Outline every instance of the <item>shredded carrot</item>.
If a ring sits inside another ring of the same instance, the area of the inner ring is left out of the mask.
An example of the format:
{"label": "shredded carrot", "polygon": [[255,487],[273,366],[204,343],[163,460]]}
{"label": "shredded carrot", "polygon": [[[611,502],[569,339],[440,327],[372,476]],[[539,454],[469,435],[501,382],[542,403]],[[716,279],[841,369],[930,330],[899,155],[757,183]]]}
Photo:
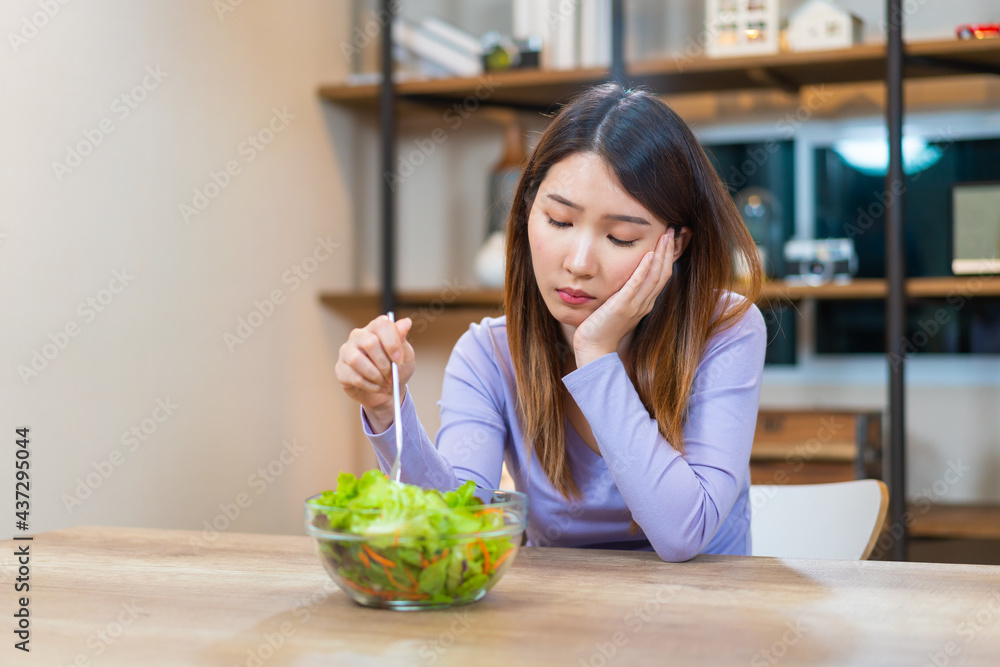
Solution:
{"label": "shredded carrot", "polygon": [[500,556],[493,565],[493,571],[495,572],[508,557],[514,552],[514,548],[509,549]]}
{"label": "shredded carrot", "polygon": [[368,587],[363,586],[352,581],[348,579],[344,579],[344,582],[348,584],[351,587],[359,591],[372,595],[377,596],[381,596],[381,593],[377,592],[372,589]]}
{"label": "shredded carrot", "polygon": [[403,590],[403,587],[394,578],[391,573],[391,569],[383,564],[383,568],[390,582],[396,589]]}
{"label": "shredded carrot", "polygon": [[491,561],[489,552],[485,544],[481,538],[477,538],[477,542],[481,549],[484,557],[483,573],[488,574],[491,569]]}
{"label": "shredded carrot", "polygon": [[371,559],[381,564],[385,567],[394,568],[396,567],[396,563],[376,553],[366,544],[362,548],[367,552]]}
{"label": "shredded carrot", "polygon": [[360,560],[362,561],[366,568],[371,568],[371,563],[369,559],[363,550],[358,552]]}
{"label": "shredded carrot", "polygon": [[421,562],[421,566],[425,568],[431,563],[422,555],[424,554],[420,554]]}
{"label": "shredded carrot", "polygon": [[394,547],[398,547],[399,539],[399,531],[398,529],[395,533]]}
{"label": "shredded carrot", "polygon": [[417,581],[411,573],[409,568],[405,568],[404,571],[407,576],[412,584],[415,592],[418,585]]}

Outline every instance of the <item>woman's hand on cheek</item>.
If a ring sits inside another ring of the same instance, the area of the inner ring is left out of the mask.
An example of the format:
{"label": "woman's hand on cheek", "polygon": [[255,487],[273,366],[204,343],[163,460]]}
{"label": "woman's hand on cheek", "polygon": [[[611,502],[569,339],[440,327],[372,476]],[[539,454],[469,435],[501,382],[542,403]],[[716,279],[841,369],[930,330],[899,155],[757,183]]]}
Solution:
{"label": "woman's hand on cheek", "polygon": [[674,231],[671,229],[659,239],[655,250],[646,253],[625,285],[580,324],[575,333],[573,343],[578,368],[608,353],[616,352],[621,341],[653,307],[656,299],[666,284],[672,273],[674,250]]}

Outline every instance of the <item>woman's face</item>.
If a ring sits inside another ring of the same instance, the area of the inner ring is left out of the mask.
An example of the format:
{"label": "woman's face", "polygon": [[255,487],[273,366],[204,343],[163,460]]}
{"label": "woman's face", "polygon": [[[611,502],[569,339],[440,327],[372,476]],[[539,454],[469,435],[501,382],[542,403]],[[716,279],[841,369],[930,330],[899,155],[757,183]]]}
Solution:
{"label": "woman's face", "polygon": [[574,153],[552,166],[540,186],[528,216],[528,236],[535,278],[545,303],[557,321],[574,329],[626,283],[646,252],[654,249],[656,241],[666,230],[666,226],[623,190],[614,175],[601,158],[592,153]]}

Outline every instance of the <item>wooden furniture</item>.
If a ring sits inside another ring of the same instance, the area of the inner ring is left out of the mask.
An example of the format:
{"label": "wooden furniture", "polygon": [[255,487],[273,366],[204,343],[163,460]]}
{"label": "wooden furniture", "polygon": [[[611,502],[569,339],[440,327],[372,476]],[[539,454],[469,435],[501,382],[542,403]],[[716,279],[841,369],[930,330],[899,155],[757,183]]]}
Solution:
{"label": "wooden furniture", "polygon": [[[634,84],[649,85],[652,90],[672,94],[777,88],[794,91],[806,85],[884,80],[886,70],[886,46],[879,44],[863,44],[849,49],[778,54],[740,58],[711,58],[704,56],[666,58],[628,64],[628,76]],[[400,100],[447,105],[482,93],[483,80],[489,80],[491,87],[489,102],[512,107],[547,110],[582,89],[609,80],[608,69],[593,68],[556,71],[525,70],[493,73],[479,77],[400,82],[395,87]],[[905,49],[912,62],[906,72],[907,78],[941,76],[941,68],[917,63],[918,58],[936,58],[966,66],[969,71],[1000,71],[1000,44],[995,40],[947,40],[909,42]],[[323,99],[345,107],[371,111],[378,106],[379,85],[323,85],[318,90]]]}
{"label": "wooden furniture", "polygon": [[819,410],[790,409],[786,410],[760,409],[758,415],[751,457],[751,484],[790,484],[836,482],[868,478],[880,479],[882,475],[882,417],[879,411]]}
{"label": "wooden furniture", "polygon": [[883,528],[888,508],[888,489],[880,480],[866,479],[824,484],[752,485],[750,489],[752,550],[754,556],[864,560],[870,556]]}
{"label": "wooden furniture", "polygon": [[[503,290],[468,286],[460,289],[404,291],[397,292],[397,300],[403,312],[414,312],[440,310],[471,310],[487,314],[499,313],[502,308]],[[848,283],[812,286],[775,280],[764,283],[759,302],[797,301],[808,298],[827,300],[860,299],[884,299],[888,290],[885,279],[857,279]],[[911,297],[946,297],[954,295],[1000,296],[1000,277],[965,276],[961,277],[911,278],[906,283],[907,295]],[[319,295],[323,304],[338,312],[360,310],[366,313],[378,311],[380,294],[374,292],[329,292]]]}
{"label": "wooden furniture", "polygon": [[932,504],[922,502],[910,504],[908,508],[914,518],[910,529],[912,536],[928,538],[963,538],[1000,540],[1000,505],[962,505]]}
{"label": "wooden furniture", "polygon": [[908,559],[929,562],[958,562],[1000,565],[1000,504],[965,505],[961,504],[932,504],[923,499],[909,504],[907,509],[912,519],[909,529]]}
{"label": "wooden furniture", "polygon": [[[15,576],[12,555],[16,545],[31,545],[31,654],[21,655],[9,644],[3,650],[9,664],[129,666],[186,665],[282,667],[321,665],[624,665],[873,665],[909,667],[937,659],[952,664],[993,667],[1000,652],[1000,568],[987,566],[702,556],[681,564],[664,563],[653,553],[526,547],[505,576],[483,601],[444,612],[398,612],[362,608],[349,601],[326,576],[307,537],[85,527],[40,534],[31,542],[3,541],[4,578],[9,586]],[[12,587],[4,597],[5,614],[14,613]]]}

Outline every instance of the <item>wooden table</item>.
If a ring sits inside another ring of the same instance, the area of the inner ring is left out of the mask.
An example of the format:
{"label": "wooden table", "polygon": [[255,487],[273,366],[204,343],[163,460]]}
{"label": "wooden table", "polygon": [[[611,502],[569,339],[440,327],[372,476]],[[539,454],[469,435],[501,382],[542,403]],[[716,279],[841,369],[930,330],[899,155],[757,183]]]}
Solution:
{"label": "wooden table", "polygon": [[32,542],[3,542],[3,624],[9,628],[17,602],[13,587],[18,568],[11,555],[17,546],[30,545],[31,654],[16,651],[10,629],[3,631],[2,665],[212,665],[262,667],[329,665],[409,666],[414,665],[558,665],[602,667],[606,665],[901,665],[1000,665],[1000,567],[906,563],[829,561],[703,556],[682,564],[663,563],[652,553],[542,548],[525,548],[504,578],[481,602],[447,611],[400,612],[362,608],[349,601],[326,577],[307,537],[220,534],[209,542],[198,532],[84,527],[36,535]]}

